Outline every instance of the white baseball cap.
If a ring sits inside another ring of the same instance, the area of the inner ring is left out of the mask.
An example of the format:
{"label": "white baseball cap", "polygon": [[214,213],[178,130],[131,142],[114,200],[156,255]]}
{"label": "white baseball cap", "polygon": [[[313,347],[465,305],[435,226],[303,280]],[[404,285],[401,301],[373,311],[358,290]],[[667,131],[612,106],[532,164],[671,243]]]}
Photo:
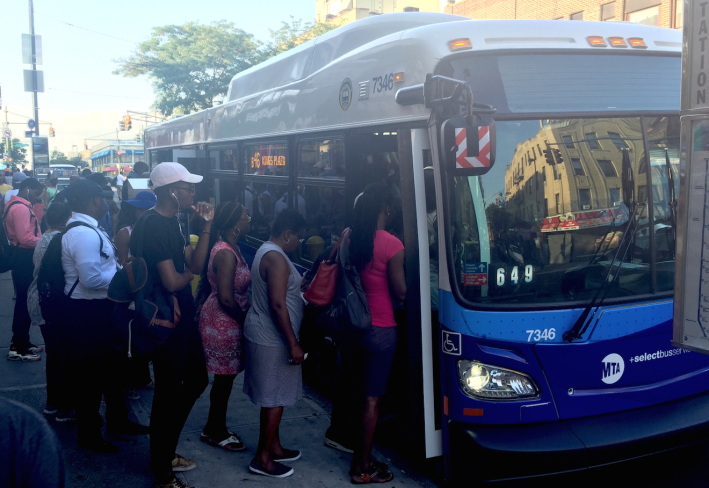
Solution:
{"label": "white baseball cap", "polygon": [[157,188],[181,181],[193,184],[200,183],[203,179],[203,177],[198,175],[192,174],[181,164],[174,162],[165,162],[157,165],[150,174],[150,179],[153,185],[153,188]]}

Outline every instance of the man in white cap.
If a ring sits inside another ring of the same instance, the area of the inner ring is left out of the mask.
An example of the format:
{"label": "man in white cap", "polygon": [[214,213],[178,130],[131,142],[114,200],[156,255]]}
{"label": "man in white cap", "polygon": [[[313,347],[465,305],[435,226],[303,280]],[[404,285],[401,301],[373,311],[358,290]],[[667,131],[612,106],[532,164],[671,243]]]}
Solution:
{"label": "man in white cap", "polygon": [[[152,407],[150,431],[150,464],[156,478],[155,486],[162,488],[189,488],[173,473],[194,469],[198,464],[175,453],[183,426],[194,404],[209,383],[201,339],[194,317],[194,305],[190,284],[195,274],[201,273],[207,256],[209,236],[214,210],[212,206],[203,202],[193,204],[196,184],[202,181],[203,177],[189,173],[180,163],[168,162],[158,164],[149,175],[158,201],[156,206],[142,214],[131,233],[130,249],[132,255],[136,255],[142,242],[142,255],[146,262],[150,281],[176,295],[181,314],[179,322],[167,340],[155,349],[153,356],[155,391]],[[177,217],[178,212],[191,210],[205,221],[196,247],[192,250],[187,229],[183,229]]]}
{"label": "man in white cap", "polygon": [[4,197],[4,204],[7,205],[12,197],[18,195],[20,185],[24,180],[28,178],[24,173],[20,172],[16,172],[12,177],[12,182],[13,190],[9,190]]}

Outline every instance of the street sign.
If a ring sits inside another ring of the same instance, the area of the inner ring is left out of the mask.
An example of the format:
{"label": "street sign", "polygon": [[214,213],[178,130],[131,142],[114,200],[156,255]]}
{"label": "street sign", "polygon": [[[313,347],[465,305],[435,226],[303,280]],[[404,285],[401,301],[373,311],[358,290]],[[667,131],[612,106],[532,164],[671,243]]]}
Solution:
{"label": "street sign", "polygon": [[8,128],[3,130],[3,137],[7,138],[11,138],[12,137],[12,133],[11,129]]}
{"label": "street sign", "polygon": [[27,123],[29,129],[34,130],[36,126],[35,121],[33,119],[29,119]]}
{"label": "street sign", "polygon": [[25,131],[24,136],[26,138],[32,138],[34,135],[34,131],[32,130],[30,131]]}

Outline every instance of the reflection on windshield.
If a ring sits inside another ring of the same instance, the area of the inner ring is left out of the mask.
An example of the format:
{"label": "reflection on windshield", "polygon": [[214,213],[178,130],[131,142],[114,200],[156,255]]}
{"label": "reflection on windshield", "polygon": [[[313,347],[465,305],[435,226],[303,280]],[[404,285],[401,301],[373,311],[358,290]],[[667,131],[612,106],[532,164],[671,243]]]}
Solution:
{"label": "reflection on windshield", "polygon": [[[454,179],[454,210],[451,218],[454,260],[459,289],[467,300],[525,303],[590,299],[605,279],[614,257],[618,254],[612,275],[619,275],[608,291],[608,298],[651,293],[651,264],[653,251],[657,265],[657,291],[671,290],[674,277],[674,240],[671,232],[667,161],[678,185],[678,132],[669,118],[633,118],[568,119],[497,122],[497,165],[483,177],[458,177]],[[635,201],[638,224],[633,235],[625,236]],[[481,263],[488,265],[485,284],[471,276]],[[627,180],[624,193],[623,167],[633,167],[634,181]],[[648,134],[650,157],[646,159],[643,130]],[[651,226],[649,201],[653,202],[654,222]],[[654,251],[651,247],[650,232],[654,232]]]}

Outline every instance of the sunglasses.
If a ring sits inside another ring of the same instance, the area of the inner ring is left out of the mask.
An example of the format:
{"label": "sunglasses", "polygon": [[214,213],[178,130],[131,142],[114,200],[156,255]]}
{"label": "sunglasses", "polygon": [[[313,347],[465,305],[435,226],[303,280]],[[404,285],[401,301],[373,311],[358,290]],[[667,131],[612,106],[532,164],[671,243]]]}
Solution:
{"label": "sunglasses", "polygon": [[196,186],[194,185],[190,185],[186,187],[184,186],[180,186],[176,187],[177,189],[182,190],[188,191],[190,193],[194,194],[196,191]]}

